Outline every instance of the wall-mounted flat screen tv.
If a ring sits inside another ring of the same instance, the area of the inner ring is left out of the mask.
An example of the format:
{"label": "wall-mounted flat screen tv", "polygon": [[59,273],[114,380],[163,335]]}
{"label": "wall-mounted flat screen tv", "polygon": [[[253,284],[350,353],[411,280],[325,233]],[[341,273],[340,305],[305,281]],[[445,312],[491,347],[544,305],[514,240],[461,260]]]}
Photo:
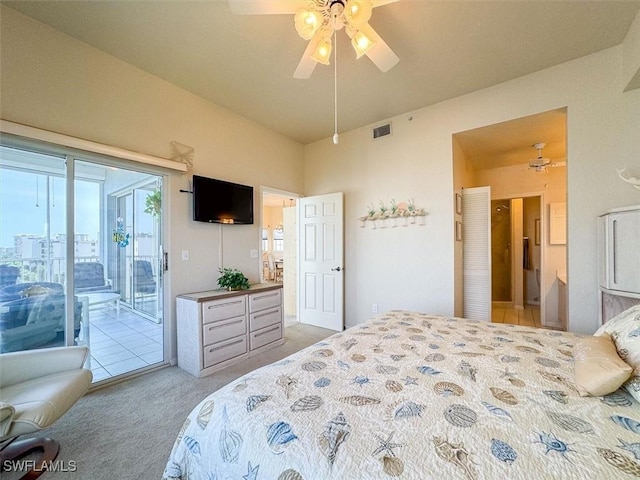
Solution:
{"label": "wall-mounted flat screen tv", "polygon": [[253,224],[253,187],[200,176],[193,175],[193,219],[200,222],[234,224]]}

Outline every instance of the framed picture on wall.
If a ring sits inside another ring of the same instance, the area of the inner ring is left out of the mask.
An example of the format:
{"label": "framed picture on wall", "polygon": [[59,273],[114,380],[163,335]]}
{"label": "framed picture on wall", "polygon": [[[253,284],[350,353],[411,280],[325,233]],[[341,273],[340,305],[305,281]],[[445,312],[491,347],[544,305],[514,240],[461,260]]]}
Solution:
{"label": "framed picture on wall", "polygon": [[458,221],[456,221],[455,224],[455,233],[456,241],[462,241],[462,223]]}
{"label": "framed picture on wall", "polygon": [[541,232],[540,231],[540,219],[535,219],[535,238],[534,236],[535,245],[538,246],[540,245]]}
{"label": "framed picture on wall", "polygon": [[455,198],[455,204],[456,214],[462,215],[462,198],[460,194],[456,193]]}

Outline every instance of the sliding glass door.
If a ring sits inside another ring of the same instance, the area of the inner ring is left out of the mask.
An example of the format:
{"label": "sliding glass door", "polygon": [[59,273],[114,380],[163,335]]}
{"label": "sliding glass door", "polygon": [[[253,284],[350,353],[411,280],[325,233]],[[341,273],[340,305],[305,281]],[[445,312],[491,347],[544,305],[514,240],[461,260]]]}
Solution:
{"label": "sliding glass door", "polygon": [[79,344],[89,345],[91,353],[90,363],[95,383],[164,362],[164,324],[163,319],[161,249],[162,175],[133,169],[130,164],[111,159],[86,156],[80,153],[34,145],[33,150],[19,145],[0,145],[0,352]]}

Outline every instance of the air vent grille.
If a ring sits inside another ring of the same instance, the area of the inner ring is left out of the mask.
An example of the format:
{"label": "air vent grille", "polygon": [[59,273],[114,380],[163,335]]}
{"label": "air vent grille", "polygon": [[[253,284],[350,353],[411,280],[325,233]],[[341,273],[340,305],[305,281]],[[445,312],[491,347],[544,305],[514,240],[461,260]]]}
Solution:
{"label": "air vent grille", "polygon": [[391,135],[392,131],[391,127],[391,123],[387,123],[389,124],[382,125],[374,128],[373,131],[373,139],[375,140],[385,136]]}

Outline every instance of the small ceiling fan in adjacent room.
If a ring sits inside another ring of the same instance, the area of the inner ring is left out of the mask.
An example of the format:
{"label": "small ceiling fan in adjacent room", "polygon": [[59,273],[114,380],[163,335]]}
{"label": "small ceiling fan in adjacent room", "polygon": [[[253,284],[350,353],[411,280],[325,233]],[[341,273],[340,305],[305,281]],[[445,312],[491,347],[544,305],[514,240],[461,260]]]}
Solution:
{"label": "small ceiling fan in adjacent room", "polygon": [[539,142],[532,145],[538,151],[537,158],[529,160],[528,168],[538,172],[547,173],[549,167],[557,167],[566,165],[565,161],[561,162],[552,162],[550,158],[542,157],[542,150],[546,145],[546,143]]}
{"label": "small ceiling fan in adjacent room", "polygon": [[295,27],[299,35],[309,42],[294,73],[294,78],[305,79],[310,77],[318,62],[328,66],[332,48],[332,36],[335,40],[335,33],[344,28],[356,53],[357,58],[366,55],[382,72],[386,72],[399,62],[399,58],[369,24],[373,8],[398,1],[399,0],[228,0],[232,12],[236,14],[293,14]]}

